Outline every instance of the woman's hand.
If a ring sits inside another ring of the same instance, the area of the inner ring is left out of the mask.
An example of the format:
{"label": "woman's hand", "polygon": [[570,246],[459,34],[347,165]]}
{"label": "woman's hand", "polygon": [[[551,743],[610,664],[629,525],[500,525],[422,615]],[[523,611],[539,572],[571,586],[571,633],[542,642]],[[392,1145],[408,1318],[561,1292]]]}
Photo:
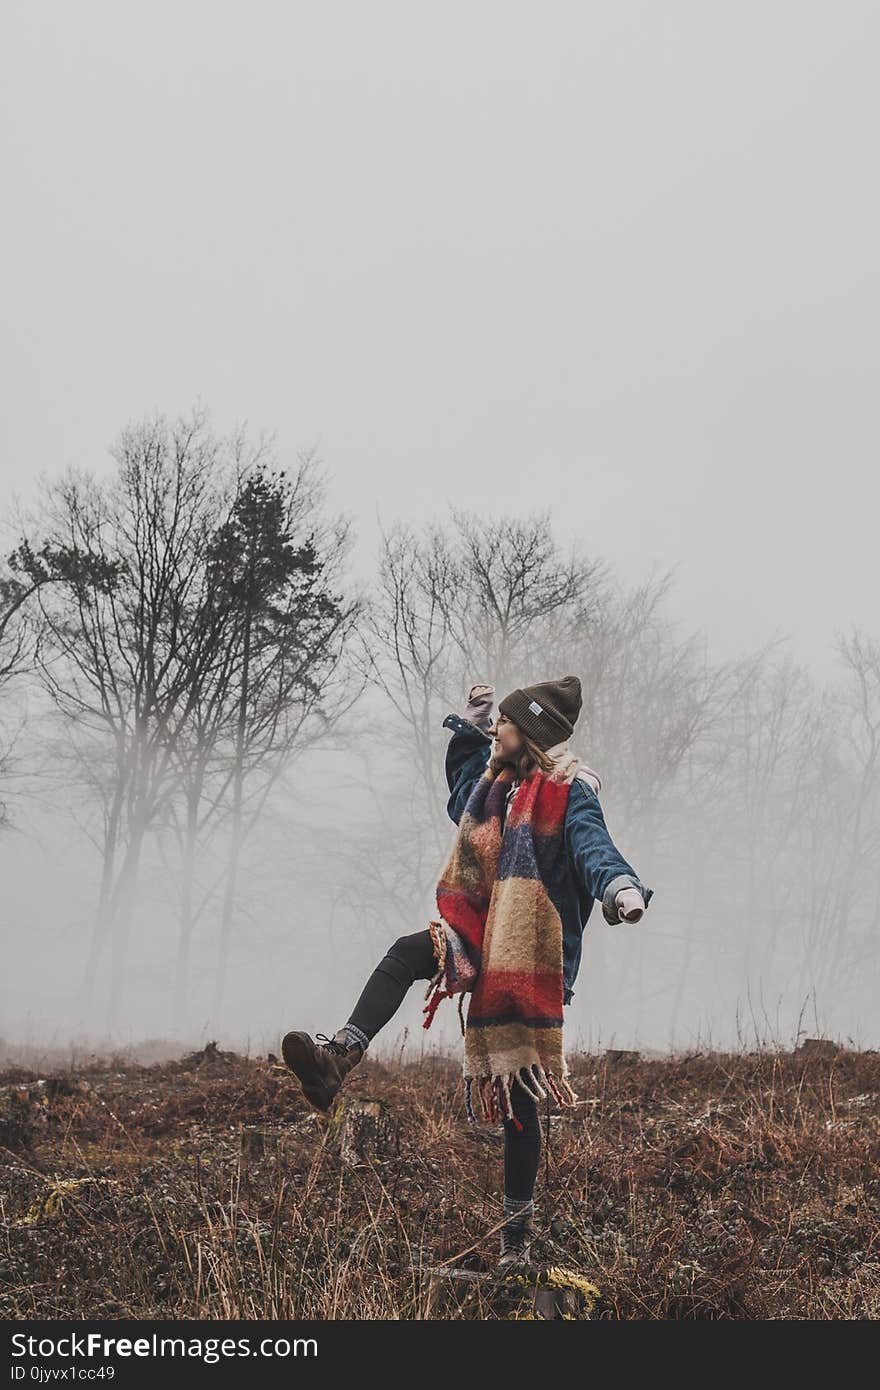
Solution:
{"label": "woman's hand", "polygon": [[632,923],[639,922],[645,910],[645,904],[641,894],[638,889],[629,887],[620,889],[615,898],[615,904],[618,908],[621,921]]}
{"label": "woman's hand", "polygon": [[468,694],[466,706],[462,717],[482,729],[487,729],[491,724],[491,714],[494,703],[495,687],[487,684],[477,684],[472,686]]}

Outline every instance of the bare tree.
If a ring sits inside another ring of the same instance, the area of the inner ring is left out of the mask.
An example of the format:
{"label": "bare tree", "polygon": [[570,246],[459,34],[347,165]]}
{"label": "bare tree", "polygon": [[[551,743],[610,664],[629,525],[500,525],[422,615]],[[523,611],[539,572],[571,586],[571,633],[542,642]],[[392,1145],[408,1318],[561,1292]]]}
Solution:
{"label": "bare tree", "polygon": [[801,990],[812,986],[823,995],[841,994],[868,971],[876,984],[878,973],[877,931],[880,924],[880,875],[876,872],[880,850],[880,643],[856,628],[850,634],[838,633],[834,643],[844,671],[843,681],[826,694],[822,710],[822,728],[834,730],[834,746],[826,748],[822,783],[813,802],[811,860],[815,877],[800,975]]}
{"label": "bare tree", "polygon": [[[15,704],[10,697],[12,684],[16,679],[27,675],[32,668],[36,650],[36,632],[31,616],[35,595],[40,584],[46,581],[47,575],[37,565],[33,574],[24,574],[22,567],[23,553],[11,556],[0,571],[0,705],[0,783],[5,789],[11,774],[16,745],[25,724],[24,716],[17,719],[17,729],[10,726]],[[8,804],[4,796],[0,801],[0,831],[10,825]]]}
{"label": "bare tree", "polygon": [[41,517],[42,541],[18,552],[22,571],[30,577],[48,576],[37,590],[40,615],[39,675],[63,722],[77,737],[101,743],[103,808],[102,867],[97,909],[81,992],[83,1006],[91,1006],[98,965],[108,938],[112,941],[112,972],[107,1014],[112,1027],[120,1007],[136,888],[145,836],[175,786],[169,732],[185,707],[193,676],[180,645],[181,619],[199,582],[206,524],[211,512],[211,483],[219,449],[199,413],[170,427],[161,417],[126,429],[113,450],[118,472],[106,486],[73,469],[46,490]]}
{"label": "bare tree", "polygon": [[565,556],[553,535],[549,510],[526,519],[502,518],[488,522],[482,517],[453,508],[452,550],[461,580],[460,586],[438,585],[438,600],[443,607],[459,654],[461,670],[491,670],[494,682],[499,688],[513,682],[516,672],[535,668],[545,660],[551,640],[564,646],[569,638],[576,612],[581,622],[608,579],[607,562],[575,553]]}
{"label": "bare tree", "polygon": [[[222,1007],[242,848],[294,753],[327,736],[357,697],[343,659],[346,639],[357,622],[361,603],[337,592],[336,583],[348,542],[348,521],[323,517],[323,483],[312,455],[303,457],[294,478],[270,468],[266,444],[250,445],[241,431],[228,440],[215,438],[202,411],[171,424],[160,416],[124,429],[113,451],[118,470],[106,483],[74,469],[45,489],[33,530],[11,558],[10,599],[33,595],[39,616],[36,669],[64,731],[67,770],[95,795],[101,808],[101,881],[79,1004],[90,1009],[105,946],[112,946],[107,1018],[112,1029],[118,1016],[124,987],[138,881],[148,833],[176,831],[181,851],[179,933],[174,1009],[179,1020],[185,1016],[192,926],[217,890],[223,889],[217,948],[215,1013]],[[223,828],[229,830],[221,874],[199,904],[193,902],[197,849]]]}

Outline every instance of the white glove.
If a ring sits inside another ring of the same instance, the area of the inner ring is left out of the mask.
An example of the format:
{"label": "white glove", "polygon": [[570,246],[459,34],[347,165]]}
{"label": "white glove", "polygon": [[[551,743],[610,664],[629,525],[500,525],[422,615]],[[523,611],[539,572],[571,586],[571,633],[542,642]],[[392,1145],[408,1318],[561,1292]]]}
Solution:
{"label": "white glove", "polygon": [[492,711],[494,703],[495,687],[487,684],[479,684],[472,686],[468,694],[466,707],[463,712],[462,717],[480,729],[488,730],[492,723]]}
{"label": "white glove", "polygon": [[619,909],[620,920],[630,923],[639,922],[645,910],[645,903],[639,890],[631,887],[619,889],[615,897],[615,906]]}

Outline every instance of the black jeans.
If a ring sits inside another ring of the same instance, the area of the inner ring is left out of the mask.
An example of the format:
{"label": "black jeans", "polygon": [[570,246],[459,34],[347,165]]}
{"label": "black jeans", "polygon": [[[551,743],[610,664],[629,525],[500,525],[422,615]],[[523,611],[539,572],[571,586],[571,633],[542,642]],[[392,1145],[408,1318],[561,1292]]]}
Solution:
{"label": "black jeans", "polygon": [[[348,1020],[371,1039],[393,1016],[416,979],[431,980],[437,972],[430,931],[426,929],[400,937],[392,944],[369,978]],[[504,1157],[505,1195],[526,1201],[533,1196],[541,1152],[541,1131],[537,1103],[517,1084],[513,1084],[510,1091],[513,1110],[522,1125],[521,1131],[507,1118],[503,1119],[505,1142]]]}

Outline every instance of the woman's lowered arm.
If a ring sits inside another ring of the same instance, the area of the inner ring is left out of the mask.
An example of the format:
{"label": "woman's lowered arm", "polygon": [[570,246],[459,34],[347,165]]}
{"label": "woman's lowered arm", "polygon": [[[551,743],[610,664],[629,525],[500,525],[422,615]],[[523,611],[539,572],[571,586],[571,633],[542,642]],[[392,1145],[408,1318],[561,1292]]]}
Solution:
{"label": "woman's lowered arm", "polygon": [[610,925],[624,920],[632,922],[639,920],[653,895],[653,890],[642,883],[631,864],[623,857],[610,836],[598,797],[592,788],[578,778],[573,782],[565,825],[566,845],[579,877],[592,897],[602,903],[603,916]]}

